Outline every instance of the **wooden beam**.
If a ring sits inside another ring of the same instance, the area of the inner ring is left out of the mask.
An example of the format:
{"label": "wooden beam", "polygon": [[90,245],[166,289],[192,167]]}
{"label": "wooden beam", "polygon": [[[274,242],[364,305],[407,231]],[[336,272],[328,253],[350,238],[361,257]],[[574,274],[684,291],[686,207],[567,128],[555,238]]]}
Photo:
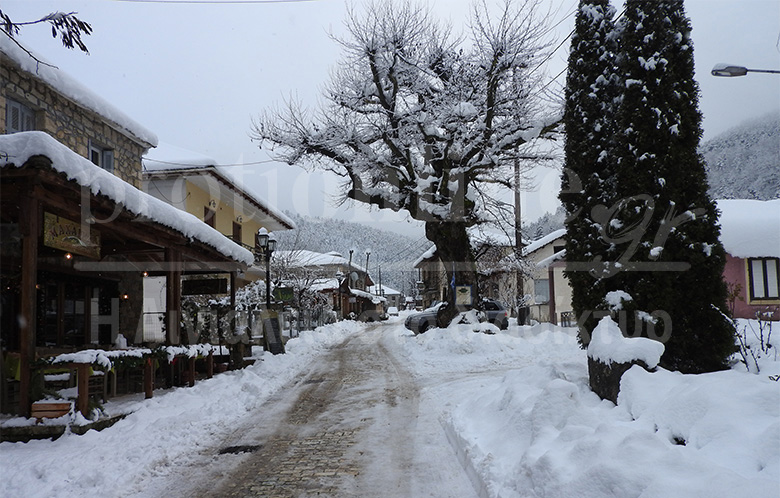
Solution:
{"label": "wooden beam", "polygon": [[87,364],[77,364],[77,409],[85,418],[89,419],[89,381],[91,365]]}
{"label": "wooden beam", "polygon": [[168,269],[166,272],[166,344],[171,345],[180,345],[181,288],[181,253],[174,249],[167,248],[165,251],[165,261],[168,265]]}
{"label": "wooden beam", "polygon": [[146,399],[149,399],[153,397],[154,381],[154,370],[153,361],[151,357],[146,357],[144,361],[143,378],[144,390]]}
{"label": "wooden beam", "polygon": [[31,393],[32,365],[35,359],[37,303],[37,261],[38,243],[41,226],[41,216],[38,202],[33,197],[21,199],[19,226],[22,238],[22,273],[20,295],[20,403],[19,410],[22,415],[29,417],[31,410]]}

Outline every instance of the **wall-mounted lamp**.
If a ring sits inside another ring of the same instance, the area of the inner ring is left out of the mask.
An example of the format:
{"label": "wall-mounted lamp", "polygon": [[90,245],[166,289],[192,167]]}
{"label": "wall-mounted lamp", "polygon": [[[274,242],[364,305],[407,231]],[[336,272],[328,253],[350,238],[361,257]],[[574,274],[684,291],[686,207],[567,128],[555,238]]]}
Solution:
{"label": "wall-mounted lamp", "polygon": [[210,208],[216,208],[217,204],[217,201],[213,199],[211,199],[208,204]]}
{"label": "wall-mounted lamp", "polygon": [[242,223],[243,221],[243,219],[241,215],[240,215],[236,217],[236,222],[238,223]]}
{"label": "wall-mounted lamp", "polygon": [[144,271],[142,275],[144,276],[142,277],[148,277],[148,275],[149,275],[147,271]]}
{"label": "wall-mounted lamp", "polygon": [[121,296],[123,300],[127,300],[129,299],[129,295],[127,294],[122,294],[122,296]]}
{"label": "wall-mounted lamp", "polygon": [[73,256],[70,252],[66,253],[64,257],[66,258],[64,259],[70,260],[74,257]]}

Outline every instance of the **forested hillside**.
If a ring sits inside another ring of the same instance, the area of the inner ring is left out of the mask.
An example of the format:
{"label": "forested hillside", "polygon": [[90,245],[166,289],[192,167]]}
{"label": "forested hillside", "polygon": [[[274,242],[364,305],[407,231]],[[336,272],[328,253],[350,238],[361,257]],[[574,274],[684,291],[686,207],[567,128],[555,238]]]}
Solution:
{"label": "forested hillside", "polygon": [[700,150],[706,161],[710,186],[709,193],[714,199],[755,199],[766,200],[780,197],[780,114],[773,113],[760,118],[744,123],[702,144]]}

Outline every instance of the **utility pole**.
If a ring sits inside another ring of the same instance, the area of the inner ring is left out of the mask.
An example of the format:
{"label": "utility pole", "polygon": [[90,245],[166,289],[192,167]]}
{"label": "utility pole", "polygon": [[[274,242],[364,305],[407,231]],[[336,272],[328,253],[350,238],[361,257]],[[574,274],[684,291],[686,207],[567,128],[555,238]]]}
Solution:
{"label": "utility pole", "polygon": [[522,255],[523,246],[521,228],[521,207],[520,184],[521,177],[520,170],[520,162],[517,156],[514,160],[514,191],[515,241],[515,255],[518,266],[516,269],[516,288],[515,305],[517,312],[517,316],[519,325],[523,325],[521,318],[524,323],[525,316],[521,317],[521,306],[523,291],[523,280],[519,265]]}

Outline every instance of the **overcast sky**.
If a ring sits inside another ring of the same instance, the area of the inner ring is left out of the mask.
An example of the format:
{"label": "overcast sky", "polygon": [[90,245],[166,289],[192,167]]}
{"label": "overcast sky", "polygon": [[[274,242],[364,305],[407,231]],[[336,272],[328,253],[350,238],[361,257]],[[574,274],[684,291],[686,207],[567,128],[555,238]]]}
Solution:
{"label": "overcast sky", "polygon": [[[32,20],[56,10],[75,11],[95,29],[86,40],[91,55],[64,49],[45,26],[24,27],[18,39],[157,134],[160,141],[210,156],[223,165],[244,164],[229,170],[244,180],[246,186],[278,208],[313,216],[335,216],[420,235],[421,229],[411,229],[398,219],[360,208],[335,212],[330,198],[334,184],[320,173],[308,174],[295,167],[266,162],[269,157],[248,139],[252,118],[292,94],[312,104],[340,55],[339,46],[329,38],[329,33],[341,33],[346,9],[344,0],[318,0],[280,3],[184,4],[99,0],[3,0],[1,9],[16,22]],[[723,61],[753,68],[780,69],[780,0],[686,0],[686,10],[692,22],[697,78],[701,88],[700,108],[704,116],[704,139],[709,139],[746,120],[780,110],[780,75],[752,74],[739,78],[715,78],[708,74],[713,65]],[[558,171],[548,170],[538,173],[535,191],[524,195],[523,211],[530,221],[557,207]],[[429,0],[437,14],[458,29],[465,27],[470,0]],[[572,30],[577,0],[543,0],[549,3],[560,41]],[[552,59],[547,71],[551,78],[564,70],[569,46],[565,43]]]}

